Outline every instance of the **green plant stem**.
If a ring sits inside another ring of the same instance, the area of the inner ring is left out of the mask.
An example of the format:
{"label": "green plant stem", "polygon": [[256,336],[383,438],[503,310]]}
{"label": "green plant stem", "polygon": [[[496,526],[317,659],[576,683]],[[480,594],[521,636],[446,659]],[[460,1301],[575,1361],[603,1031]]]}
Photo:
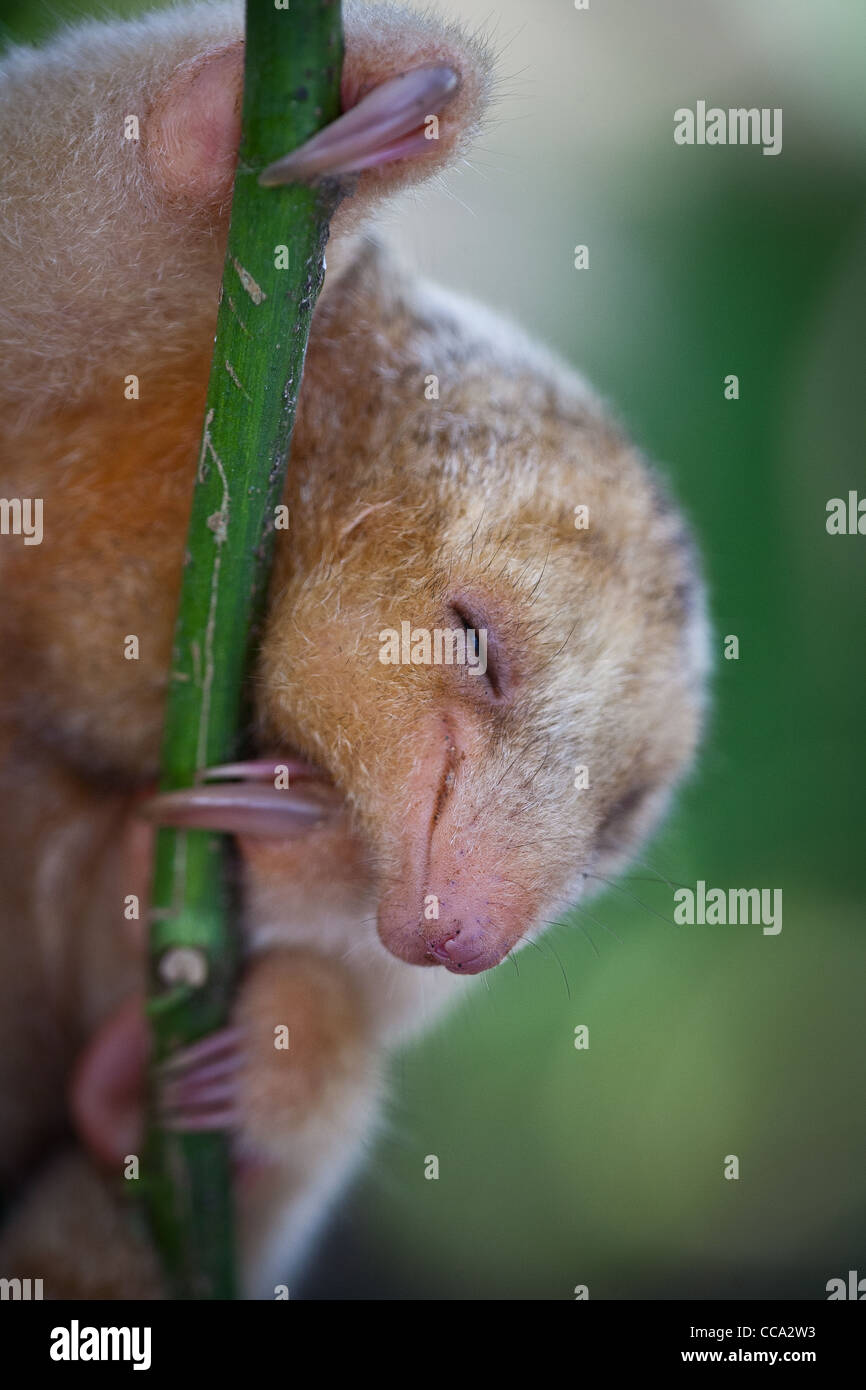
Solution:
{"label": "green plant stem", "polygon": [[[335,186],[260,188],[258,173],[339,115],[342,39],[339,0],[291,0],[290,9],[276,9],[272,0],[248,0],[242,134],[206,410],[187,544],[166,715],[161,786],[166,791],[191,786],[202,769],[236,757],[244,713],[244,684],[258,635],[273,548],[275,509],[280,502],[312,313],[321,286],[324,246],[337,195]],[[157,834],[150,935],[150,1019],[155,1067],[173,1051],[225,1025],[236,976],[238,951],[226,863],[229,841],[211,832],[162,829]],[[184,1134],[162,1131],[152,1114],[145,1154],[146,1188],[153,1231],[175,1295],[193,1298],[230,1298],[236,1294],[229,1142],[223,1133]],[[289,269],[279,269],[278,247],[288,248]],[[157,1077],[151,1070],[151,1098],[157,1095]]]}

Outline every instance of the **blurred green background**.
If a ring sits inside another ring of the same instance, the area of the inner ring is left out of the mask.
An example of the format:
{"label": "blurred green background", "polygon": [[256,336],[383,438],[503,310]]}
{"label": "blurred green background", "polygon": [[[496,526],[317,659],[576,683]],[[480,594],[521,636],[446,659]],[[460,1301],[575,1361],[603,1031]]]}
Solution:
{"label": "blurred green background", "polygon": [[[595,1298],[743,1297],[824,1298],[827,1279],[866,1269],[864,941],[866,536],[828,536],[826,501],[866,487],[863,419],[866,281],[866,100],[862,75],[866,14],[862,0],[731,0],[613,0],[580,13],[564,0],[463,0],[440,7],[492,36],[502,76],[495,115],[466,166],[388,216],[389,232],[423,270],[506,311],[588,373],[671,480],[701,539],[717,637],[714,709],[704,754],[666,829],[617,888],[477,984],[462,1011],[396,1059],[385,1129],[297,1296],[569,1299],[579,1283]],[[709,105],[783,107],[784,150],[774,159],[753,148],[678,148],[672,140],[674,110],[703,98]],[[672,892],[659,876],[679,884],[783,888],[784,930],[772,938],[756,927],[671,926]],[[2,3],[4,39],[38,38],[75,14],[137,12],[143,5]],[[722,660],[724,635],[740,637],[740,660]],[[573,270],[575,244],[590,246],[590,270]],[[726,374],[739,375],[740,400],[723,399]],[[589,1025],[590,1050],[574,1050],[575,1025]],[[739,1155],[740,1180],[724,1180],[726,1154]],[[423,1177],[428,1154],[439,1156],[439,1181]]]}

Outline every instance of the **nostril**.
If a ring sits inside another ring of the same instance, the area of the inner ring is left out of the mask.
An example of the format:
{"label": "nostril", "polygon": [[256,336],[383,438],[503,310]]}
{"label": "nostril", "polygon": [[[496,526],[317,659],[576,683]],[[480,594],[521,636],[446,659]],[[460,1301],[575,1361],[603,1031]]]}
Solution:
{"label": "nostril", "polygon": [[445,940],[428,943],[428,955],[452,971],[460,971],[476,962],[484,953],[484,932],[469,931],[461,936],[461,930],[458,926]]}
{"label": "nostril", "polygon": [[428,947],[428,953],[438,961],[445,963],[450,963],[453,959],[452,954],[449,948],[454,942],[454,938],[450,938],[443,943],[431,944]]}
{"label": "nostril", "polygon": [[462,926],[458,925],[450,928],[449,936],[443,939],[428,942],[428,953],[438,961],[451,964],[457,953],[457,939],[460,935]]}

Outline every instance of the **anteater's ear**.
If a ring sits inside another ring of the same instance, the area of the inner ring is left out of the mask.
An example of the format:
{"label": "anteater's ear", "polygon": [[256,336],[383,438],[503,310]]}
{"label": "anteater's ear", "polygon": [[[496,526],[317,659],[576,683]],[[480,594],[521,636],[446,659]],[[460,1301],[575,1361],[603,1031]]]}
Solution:
{"label": "anteater's ear", "polygon": [[[391,4],[365,4],[354,0],[344,5],[345,58],[342,82],[342,117],[296,154],[288,149],[266,177],[272,183],[326,175],[359,173],[353,196],[339,216],[337,232],[359,223],[371,206],[390,193],[443,169],[469,142],[476,131],[488,99],[491,82],[491,57],[484,44],[457,27]],[[185,201],[220,204],[230,193],[239,138],[243,59],[242,40],[219,42],[180,64],[156,96],[147,126],[147,157],[153,176],[166,192]]]}

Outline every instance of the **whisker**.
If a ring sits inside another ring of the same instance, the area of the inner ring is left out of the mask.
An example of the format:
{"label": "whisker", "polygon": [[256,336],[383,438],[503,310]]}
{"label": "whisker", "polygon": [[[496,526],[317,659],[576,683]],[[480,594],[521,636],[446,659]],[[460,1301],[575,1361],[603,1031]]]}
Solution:
{"label": "whisker", "polygon": [[576,904],[573,910],[584,913],[587,917],[616,940],[619,945],[624,947],[625,944],[615,931],[600,920],[579,904]]}
{"label": "whisker", "polygon": [[608,879],[601,875],[585,872],[583,876],[601,881],[623,893],[649,913],[665,923],[678,929],[678,924],[671,919],[665,917],[646,904],[634,894],[615,881]]}
{"label": "whisker", "polygon": [[672,888],[689,886],[690,885],[679,884],[675,881],[669,881],[659,876],[652,878],[646,876],[634,875],[620,875],[621,881],[630,882],[639,882],[652,884],[657,887],[662,882]]}
{"label": "whisker", "polygon": [[544,576],[551,553],[552,549],[552,543],[549,543],[546,555],[539,575],[534,585],[529,591],[528,598],[532,599]]}
{"label": "whisker", "polygon": [[536,949],[540,954],[544,955],[544,951],[541,944],[529,935],[524,937],[524,943]]}
{"label": "whisker", "polygon": [[545,944],[559,966],[565,985],[567,998],[571,1001],[572,996],[566,970],[563,962],[559,955],[556,951],[551,942],[547,941]]}
{"label": "whisker", "polygon": [[[600,953],[595,943],[584,928],[580,922],[573,923],[589,943],[595,955],[600,959]],[[550,926],[560,926],[564,924],[560,921],[546,921],[541,925]]]}
{"label": "whisker", "polygon": [[662,881],[671,889],[685,887],[689,886],[668,879],[656,869],[647,860],[641,859],[637,861],[652,872],[657,878]]}

